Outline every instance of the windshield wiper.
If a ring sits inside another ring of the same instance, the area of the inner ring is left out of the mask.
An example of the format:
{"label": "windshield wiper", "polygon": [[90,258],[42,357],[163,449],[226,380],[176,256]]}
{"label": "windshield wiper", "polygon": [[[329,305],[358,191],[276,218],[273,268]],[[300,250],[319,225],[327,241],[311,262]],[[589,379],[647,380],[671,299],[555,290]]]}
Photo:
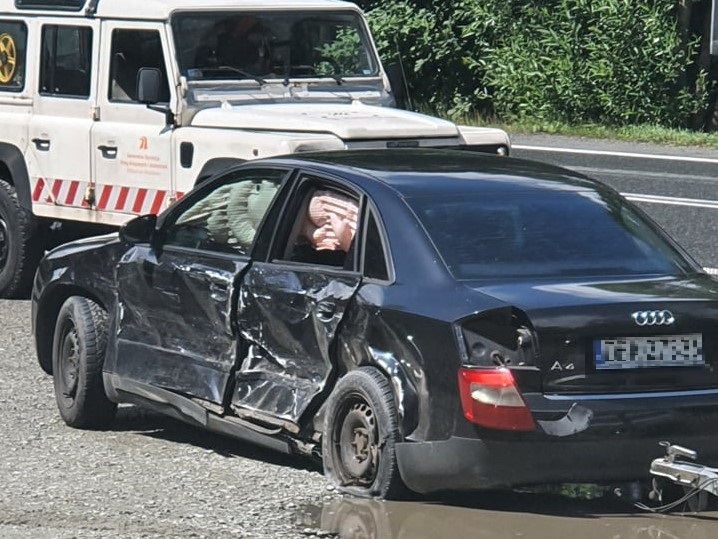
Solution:
{"label": "windshield wiper", "polygon": [[345,81],[343,77],[339,74],[334,73],[327,75],[336,81],[337,85],[342,85]]}
{"label": "windshield wiper", "polygon": [[200,70],[204,73],[205,72],[217,71],[222,72],[231,72],[240,75],[245,78],[251,79],[261,85],[267,84],[266,83],[265,79],[253,74],[232,66],[221,65],[219,66],[202,66],[193,68]]}

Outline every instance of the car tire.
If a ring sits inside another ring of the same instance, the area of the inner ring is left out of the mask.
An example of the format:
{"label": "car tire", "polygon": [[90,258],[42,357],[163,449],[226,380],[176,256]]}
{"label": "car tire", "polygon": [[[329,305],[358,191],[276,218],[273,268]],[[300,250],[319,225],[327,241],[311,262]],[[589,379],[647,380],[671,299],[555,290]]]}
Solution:
{"label": "car tire", "polygon": [[342,491],[356,496],[386,499],[395,499],[401,497],[404,491],[397,464],[395,446],[401,439],[396,408],[392,388],[389,382],[380,372],[373,368],[364,367],[351,371],[341,378],[328,399],[322,441],[323,467],[327,480]]}
{"label": "car tire", "polygon": [[107,344],[107,313],[95,302],[87,298],[75,296],[66,300],[60,309],[57,317],[53,341],[53,378],[56,400],[60,414],[66,424],[75,428],[92,429],[102,428],[108,425],[115,416],[117,405],[107,398],[102,379],[102,368]]}
{"label": "car tire", "polygon": [[0,177],[0,298],[26,298],[29,294],[37,265],[43,252],[43,246],[40,240],[37,222],[32,213],[20,205],[14,186]]}

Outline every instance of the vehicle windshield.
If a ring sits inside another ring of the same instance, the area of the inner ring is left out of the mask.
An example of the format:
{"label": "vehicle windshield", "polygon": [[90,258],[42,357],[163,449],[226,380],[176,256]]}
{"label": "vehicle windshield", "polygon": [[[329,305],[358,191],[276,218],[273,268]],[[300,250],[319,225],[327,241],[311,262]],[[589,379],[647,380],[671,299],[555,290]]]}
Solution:
{"label": "vehicle windshield", "polygon": [[666,239],[652,228],[629,204],[617,197],[605,198],[593,191],[577,192],[486,193],[478,192],[465,194],[409,198],[408,202],[418,216],[450,271],[458,280],[577,276],[617,276],[647,274],[674,274],[692,271],[691,265]]}
{"label": "vehicle windshield", "polygon": [[339,83],[347,77],[369,77],[378,75],[378,64],[361,18],[357,13],[350,11],[323,12],[324,11],[273,11],[180,13],[173,17],[172,26],[181,74],[191,81],[233,79],[247,79],[262,82],[267,79],[310,78],[334,78]]}

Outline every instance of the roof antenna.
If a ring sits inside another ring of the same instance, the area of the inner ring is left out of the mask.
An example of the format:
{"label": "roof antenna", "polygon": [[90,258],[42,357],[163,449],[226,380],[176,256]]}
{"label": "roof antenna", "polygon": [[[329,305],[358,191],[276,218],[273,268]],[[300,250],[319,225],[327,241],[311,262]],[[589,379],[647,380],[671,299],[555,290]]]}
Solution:
{"label": "roof antenna", "polygon": [[414,111],[414,104],[411,95],[407,80],[402,56],[397,36],[395,35],[393,36],[397,54],[399,66],[401,73],[401,79],[403,83],[404,87],[404,91],[406,95],[407,103],[409,107],[409,110]]}

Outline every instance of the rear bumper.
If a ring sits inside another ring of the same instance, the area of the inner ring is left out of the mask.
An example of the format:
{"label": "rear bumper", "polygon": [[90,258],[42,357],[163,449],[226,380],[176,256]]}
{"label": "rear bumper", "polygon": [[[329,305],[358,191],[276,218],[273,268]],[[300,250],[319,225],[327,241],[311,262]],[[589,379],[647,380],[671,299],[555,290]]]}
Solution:
{"label": "rear bumper", "polygon": [[421,493],[443,490],[473,490],[545,483],[609,483],[648,478],[651,461],[666,454],[659,442],[665,440],[697,451],[700,464],[718,466],[718,391],[714,389],[681,392],[610,395],[549,396],[537,394],[523,394],[537,424],[537,431],[529,433],[515,433],[478,428],[461,417],[455,435],[447,440],[406,442],[397,444],[397,456],[400,473],[409,488]]}
{"label": "rear bumper", "polygon": [[[530,442],[525,440],[520,442],[494,441],[455,437],[442,441],[397,444],[397,456],[400,473],[406,485],[415,492],[424,493],[445,490],[475,490],[547,483],[604,483],[630,481],[649,477],[649,467],[652,460],[665,455],[665,450],[657,444],[665,437],[657,437],[625,440],[621,439],[570,441],[563,439]],[[718,465],[718,434],[711,435],[682,437],[671,441],[698,451],[698,460],[701,464]]]}

